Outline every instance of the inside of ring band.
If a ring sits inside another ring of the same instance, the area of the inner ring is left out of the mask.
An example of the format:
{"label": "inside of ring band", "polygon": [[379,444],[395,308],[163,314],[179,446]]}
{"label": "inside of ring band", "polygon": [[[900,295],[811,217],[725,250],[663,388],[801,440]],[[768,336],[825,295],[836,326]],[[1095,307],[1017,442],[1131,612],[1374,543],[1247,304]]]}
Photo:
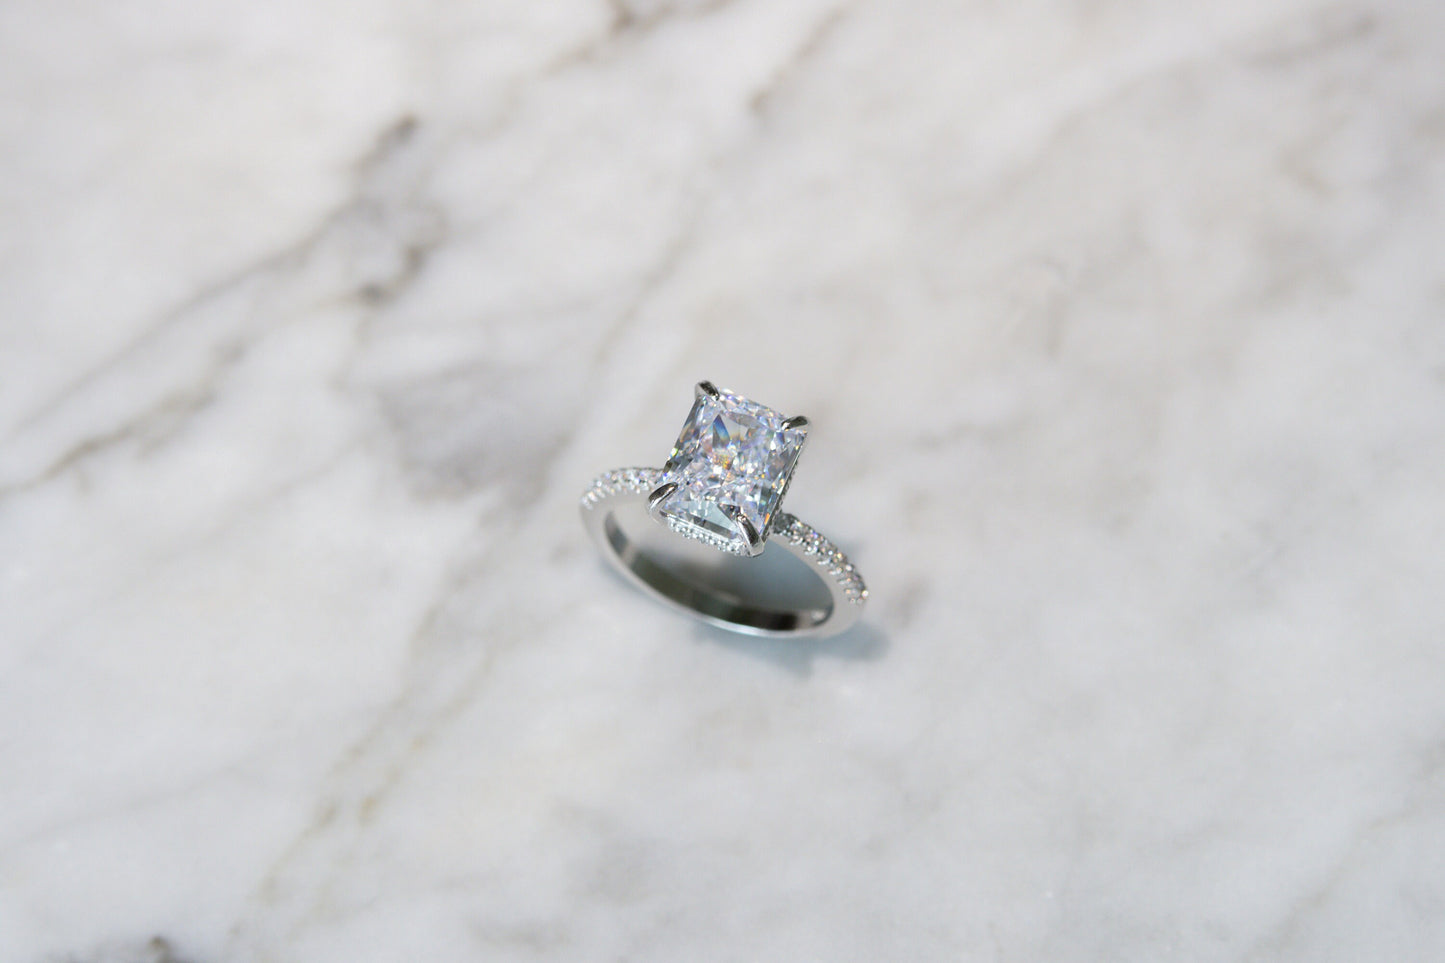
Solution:
{"label": "inside of ring band", "polygon": [[641,548],[627,536],[610,511],[602,524],[608,542],[620,563],[642,582],[666,598],[709,619],[771,633],[783,633],[811,629],[823,623],[832,613],[832,608],[780,609],[751,604],[732,594],[707,586],[678,574]]}

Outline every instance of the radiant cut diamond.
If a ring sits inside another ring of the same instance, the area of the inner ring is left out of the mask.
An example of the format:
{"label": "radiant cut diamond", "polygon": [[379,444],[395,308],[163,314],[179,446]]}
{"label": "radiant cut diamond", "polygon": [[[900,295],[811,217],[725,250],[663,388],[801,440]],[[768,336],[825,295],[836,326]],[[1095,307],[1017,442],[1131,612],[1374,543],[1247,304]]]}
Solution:
{"label": "radiant cut diamond", "polygon": [[673,530],[731,552],[749,555],[750,531],[766,536],[791,477],[806,438],[807,424],[784,425],[788,420],[783,414],[724,389],[700,390],[660,478],[660,487],[674,484],[678,487],[657,504],[654,511]]}

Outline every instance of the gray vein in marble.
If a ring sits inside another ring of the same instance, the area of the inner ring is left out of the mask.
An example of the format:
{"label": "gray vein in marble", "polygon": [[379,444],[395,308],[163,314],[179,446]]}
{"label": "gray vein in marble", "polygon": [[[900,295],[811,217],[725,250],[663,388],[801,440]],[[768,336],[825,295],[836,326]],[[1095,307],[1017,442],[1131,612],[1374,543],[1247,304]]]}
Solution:
{"label": "gray vein in marble", "polygon": [[[383,245],[397,247],[399,257],[383,259],[382,272],[354,281],[354,294],[369,304],[380,304],[399,296],[421,271],[428,253],[443,239],[433,209],[417,205],[409,184],[396,185],[395,157],[409,144],[416,129],[415,119],[406,117],[388,126],[378,137],[376,147],[358,162],[355,195],[310,232],[284,249],[203,288],[198,294],[163,314],[128,345],[80,377],[24,418],[9,436],[12,441],[23,432],[35,432],[68,403],[105,382],[137,378],[129,369],[139,367],[142,376],[156,374],[153,359],[174,350],[174,340],[167,337],[189,322],[213,328],[198,349],[200,370],[140,411],[106,431],[76,440],[34,475],[0,484],[0,503],[11,493],[43,484],[124,443],[136,442],[140,455],[171,439],[214,398],[220,378],[241,359],[249,345],[273,324],[261,316],[260,304],[280,296],[256,287],[289,283],[327,248],[346,248],[358,232],[370,235],[378,228]],[[418,235],[417,219],[397,212],[410,208],[423,212]],[[219,322],[208,314],[222,313]]]}
{"label": "gray vein in marble", "polygon": [[807,69],[809,65],[825,48],[831,37],[843,26],[851,11],[852,4],[843,4],[825,13],[802,39],[790,57],[777,67],[768,83],[753,94],[749,101],[750,109],[759,114],[765,114],[775,99]]}

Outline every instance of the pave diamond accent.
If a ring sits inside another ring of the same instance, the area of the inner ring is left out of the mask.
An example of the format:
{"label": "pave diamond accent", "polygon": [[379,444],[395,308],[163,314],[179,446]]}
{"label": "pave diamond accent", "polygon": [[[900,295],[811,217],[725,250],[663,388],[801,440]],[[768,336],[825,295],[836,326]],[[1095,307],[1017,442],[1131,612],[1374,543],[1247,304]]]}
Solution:
{"label": "pave diamond accent", "polygon": [[750,554],[751,535],[767,536],[806,439],[807,423],[794,424],[779,412],[732,392],[702,386],[664,468],[660,484],[674,484],[678,487],[657,505],[656,513],[673,531],[733,553]]}
{"label": "pave diamond accent", "polygon": [[775,521],[774,532],[775,537],[780,537],[799,547],[829,575],[843,590],[850,603],[861,606],[866,602],[869,592],[863,580],[841,549],[815,529],[786,512],[779,512]]}
{"label": "pave diamond accent", "polygon": [[653,468],[623,468],[604,473],[593,480],[580,499],[581,507],[590,510],[605,499],[625,493],[644,494],[656,488],[662,475],[660,470]]}

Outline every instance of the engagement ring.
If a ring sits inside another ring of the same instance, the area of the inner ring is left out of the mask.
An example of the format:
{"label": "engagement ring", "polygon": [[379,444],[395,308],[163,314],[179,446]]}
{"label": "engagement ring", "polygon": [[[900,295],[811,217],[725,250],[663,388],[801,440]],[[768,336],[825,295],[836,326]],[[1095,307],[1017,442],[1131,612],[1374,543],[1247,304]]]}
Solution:
{"label": "engagement ring", "polygon": [[[583,522],[607,559],[628,579],[663,601],[709,623],[742,633],[773,636],[832,635],[857,622],[869,592],[846,555],[833,543],[780,507],[810,429],[806,417],[790,417],[705,381],[697,384],[694,403],[666,464],[661,468],[625,468],[603,473],[592,482],[580,500]],[[763,556],[769,543],[784,549],[781,567],[776,552]]]}

